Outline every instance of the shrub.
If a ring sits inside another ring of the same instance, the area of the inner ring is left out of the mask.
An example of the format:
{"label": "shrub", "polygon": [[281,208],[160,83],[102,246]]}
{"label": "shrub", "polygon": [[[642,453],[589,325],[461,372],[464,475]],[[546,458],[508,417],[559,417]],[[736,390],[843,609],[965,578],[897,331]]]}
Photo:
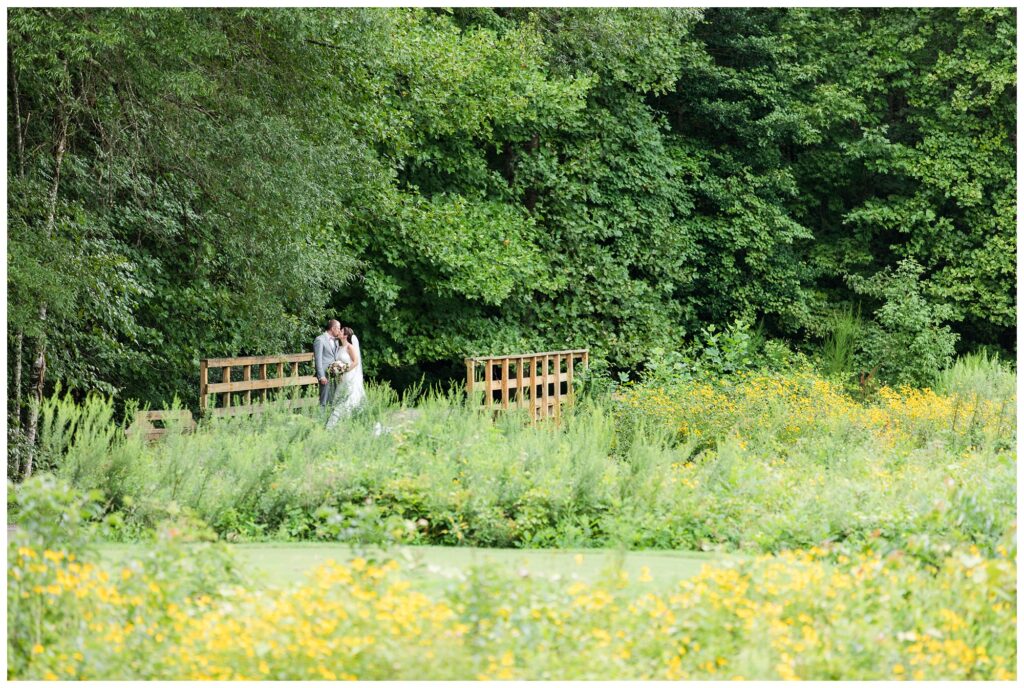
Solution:
{"label": "shrub", "polygon": [[922,292],[920,278],[923,268],[910,258],[900,262],[895,270],[886,270],[870,278],[849,277],[850,286],[857,292],[880,300],[882,305],[874,312],[874,318],[864,329],[857,355],[861,370],[876,372],[880,380],[893,385],[902,384],[924,386],[931,384],[938,373],[952,362],[958,336],[943,322],[951,316],[952,311],[948,306],[931,304]]}
{"label": "shrub", "polygon": [[738,318],[721,331],[713,324],[709,324],[699,332],[689,344],[684,344],[678,351],[668,350],[659,347],[653,348],[645,364],[643,380],[651,384],[663,384],[694,379],[708,381],[755,369],[785,370],[791,367],[804,365],[806,361],[799,355],[791,351],[786,344],[778,340],[766,340],[760,329],[755,330],[748,319]]}

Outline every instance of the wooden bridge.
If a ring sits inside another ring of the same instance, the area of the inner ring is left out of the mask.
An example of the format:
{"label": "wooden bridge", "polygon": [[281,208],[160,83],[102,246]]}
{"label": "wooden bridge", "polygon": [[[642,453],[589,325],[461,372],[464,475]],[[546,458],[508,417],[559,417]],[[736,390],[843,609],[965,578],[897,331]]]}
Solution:
{"label": "wooden bridge", "polygon": [[482,391],[484,408],[511,409],[528,409],[532,422],[549,417],[559,418],[563,405],[573,404],[574,398],[574,380],[577,362],[585,368],[589,365],[589,350],[582,349],[501,356],[466,358],[466,394]]}
{"label": "wooden bridge", "polygon": [[[313,352],[279,355],[201,359],[199,373],[199,409],[202,416],[232,416],[262,413],[273,403],[290,408],[312,407],[319,404],[318,395],[305,395],[305,388],[319,385],[315,375]],[[482,391],[484,407],[498,410],[529,409],[532,423],[545,418],[560,418],[563,406],[573,403],[573,383],[577,366],[588,367],[589,351],[582,349],[465,359],[467,373],[466,390],[469,395]],[[148,441],[157,439],[167,434],[194,431],[197,424],[188,410],[148,410],[137,412],[128,434],[142,433]]]}

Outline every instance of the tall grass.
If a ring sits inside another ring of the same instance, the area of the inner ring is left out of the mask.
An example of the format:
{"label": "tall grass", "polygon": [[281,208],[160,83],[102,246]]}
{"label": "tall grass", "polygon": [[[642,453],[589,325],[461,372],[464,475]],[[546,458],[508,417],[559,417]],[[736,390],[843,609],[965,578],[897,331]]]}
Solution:
{"label": "tall grass", "polygon": [[846,376],[855,372],[855,354],[863,324],[860,315],[859,308],[855,311],[851,305],[844,309],[834,312],[830,318],[827,334],[822,349],[820,358],[822,371],[829,377]]}
{"label": "tall grass", "polygon": [[950,396],[955,395],[965,398],[978,398],[997,401],[1009,398],[1016,393],[1016,373],[1012,366],[995,356],[990,356],[985,350],[973,353],[969,353],[958,358],[951,367],[939,373],[935,382],[936,391]]}
{"label": "tall grass", "polygon": [[[209,418],[193,435],[171,435],[153,444],[126,437],[112,421],[109,404],[98,398],[77,406],[66,397],[47,405],[44,442],[60,455],[54,469],[80,488],[104,490],[108,509],[121,513],[129,539],[186,508],[227,537],[308,539],[377,537],[386,532],[412,542],[514,547],[605,546],[771,551],[832,541],[868,542],[879,537],[895,546],[920,547],[915,540],[969,542],[991,549],[1013,520],[1015,509],[1014,397],[1008,398],[1005,423],[992,402],[960,402],[928,392],[892,392],[870,406],[844,395],[838,387],[808,373],[786,377],[742,376],[717,388],[687,382],[671,394],[643,388],[617,399],[585,398],[557,424],[531,426],[521,413],[496,414],[464,400],[459,389],[417,390],[400,398],[389,386],[369,385],[366,407],[330,431],[320,410],[296,413],[281,407],[257,417]],[[950,375],[958,389],[1007,391],[1005,381],[984,378],[1004,371],[989,364],[988,373]]]}

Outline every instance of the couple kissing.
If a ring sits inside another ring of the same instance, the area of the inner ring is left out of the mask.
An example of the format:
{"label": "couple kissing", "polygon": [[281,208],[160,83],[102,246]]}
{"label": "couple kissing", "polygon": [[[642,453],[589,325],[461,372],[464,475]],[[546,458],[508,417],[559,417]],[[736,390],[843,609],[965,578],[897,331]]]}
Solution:
{"label": "couple kissing", "polygon": [[358,339],[350,327],[342,327],[338,320],[332,319],[325,324],[323,333],[314,340],[314,361],[320,393],[319,398],[321,408],[334,407],[326,427],[333,427],[344,416],[350,413],[360,406],[365,398],[362,371],[362,358]]}

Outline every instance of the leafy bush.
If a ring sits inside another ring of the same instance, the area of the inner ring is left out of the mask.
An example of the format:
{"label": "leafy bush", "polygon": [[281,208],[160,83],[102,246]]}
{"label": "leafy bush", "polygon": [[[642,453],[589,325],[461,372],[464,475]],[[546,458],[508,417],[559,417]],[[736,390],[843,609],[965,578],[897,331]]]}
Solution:
{"label": "leafy bush", "polygon": [[748,319],[738,318],[721,331],[712,323],[703,328],[689,344],[684,344],[677,352],[660,347],[653,348],[645,364],[643,380],[650,383],[667,383],[694,379],[711,380],[754,369],[767,369],[781,371],[806,364],[806,360],[790,350],[786,344],[779,340],[766,340],[759,329],[755,330]]}
{"label": "leafy bush", "polygon": [[858,293],[879,299],[883,304],[874,312],[874,319],[865,327],[858,351],[857,358],[862,370],[876,372],[879,379],[890,384],[903,384],[925,386],[932,383],[938,373],[952,362],[958,336],[942,323],[953,314],[950,306],[931,304],[923,293],[920,278],[923,268],[910,258],[899,263],[895,271],[886,269],[870,278],[848,277],[851,287]]}

